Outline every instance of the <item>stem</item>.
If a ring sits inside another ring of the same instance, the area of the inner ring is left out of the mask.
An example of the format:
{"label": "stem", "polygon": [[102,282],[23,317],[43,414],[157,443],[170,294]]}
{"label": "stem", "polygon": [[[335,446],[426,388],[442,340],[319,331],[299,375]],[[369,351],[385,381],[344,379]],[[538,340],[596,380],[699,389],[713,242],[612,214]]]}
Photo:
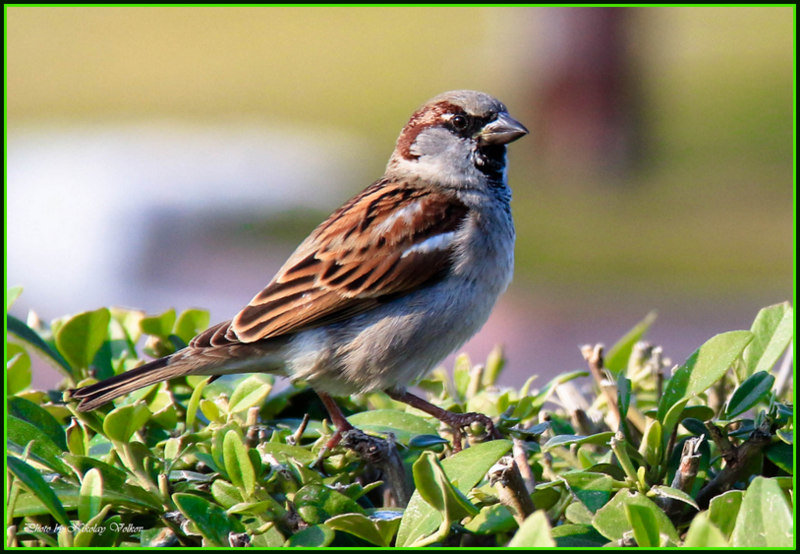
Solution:
{"label": "stem", "polygon": [[501,504],[507,507],[519,525],[531,514],[535,511],[535,507],[519,469],[512,456],[504,456],[489,470],[489,477],[490,483],[496,486]]}
{"label": "stem", "polygon": [[793,341],[789,343],[789,344],[786,352],[782,360],[781,365],[777,373],[777,378],[773,388],[776,397],[780,399],[788,383],[791,383],[793,366]]}
{"label": "stem", "polygon": [[525,444],[521,439],[513,438],[513,445],[512,449],[514,460],[525,483],[525,487],[529,494],[533,493],[536,485],[536,481],[529,463],[528,460],[527,450]]}
{"label": "stem", "polygon": [[364,461],[377,467],[383,474],[388,487],[392,492],[398,506],[403,507],[407,506],[411,496],[411,487],[406,476],[403,464],[394,439],[394,435],[390,433],[386,440],[370,436],[357,429],[353,428],[343,434],[341,444],[347,448],[357,453]]}
{"label": "stem", "polygon": [[636,471],[627,453],[626,449],[627,443],[623,434],[618,431],[616,435],[611,438],[610,444],[612,449],[628,479],[639,488],[641,492],[642,486]]}
{"label": "stem", "polygon": [[742,477],[750,459],[763,454],[763,450],[772,440],[771,422],[767,420],[752,432],[746,441],[737,447],[730,442],[727,437],[716,426],[709,422],[705,423],[712,439],[719,449],[725,461],[725,466],[716,476],[713,480],[700,490],[696,500],[701,509],[706,509],[711,499],[727,490]]}
{"label": "stem", "polygon": [[612,416],[615,420],[613,427],[619,429],[623,422],[617,401],[617,391],[615,385],[607,383],[604,375],[603,362],[603,344],[597,344],[592,347],[591,345],[584,345],[581,349],[584,358],[588,364],[590,372],[596,383],[604,395]]}
{"label": "stem", "polygon": [[[699,450],[705,436],[689,438],[684,444],[680,461],[678,468],[671,484],[671,487],[690,494],[698,472],[701,456]],[[680,517],[682,513],[687,507],[685,503],[668,497],[664,502],[662,507],[673,522]]]}

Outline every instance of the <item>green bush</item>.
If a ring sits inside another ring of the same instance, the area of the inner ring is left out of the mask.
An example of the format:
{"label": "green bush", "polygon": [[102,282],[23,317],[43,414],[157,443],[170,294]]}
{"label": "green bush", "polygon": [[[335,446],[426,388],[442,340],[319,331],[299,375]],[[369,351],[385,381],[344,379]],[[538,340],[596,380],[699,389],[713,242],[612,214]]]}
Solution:
{"label": "green bush", "polygon": [[[7,385],[7,546],[424,546],[544,546],[593,547],[615,545],[715,547],[791,547],[793,543],[793,390],[790,357],[778,364],[793,336],[793,308],[787,303],[762,309],[750,330],[715,335],[673,371],[660,349],[641,341],[654,317],[647,317],[603,356],[600,346],[583,348],[589,371],[561,375],[538,389],[531,377],[520,390],[496,385],[504,361],[498,350],[481,366],[459,356],[451,376],[437,368],[419,385],[437,405],[457,411],[479,411],[491,417],[506,439],[482,442],[482,429],[471,429],[468,448],[453,453],[450,433],[427,415],[374,392],[342,401],[352,423],[369,434],[387,437],[399,457],[400,476],[342,446],[326,453],[323,447],[333,433],[314,394],[299,383],[277,389],[272,376],[256,374],[216,380],[191,376],[139,390],[95,412],[80,413],[62,399],[63,390],[130,369],[141,363],[138,343],[145,339],[144,353],[159,357],[175,350],[208,325],[208,314],[198,310],[147,317],[139,311],[105,308],[55,320],[49,326],[8,316]],[[49,361],[65,378],[57,391],[31,390],[31,354]],[[397,505],[403,488],[412,493],[406,507]],[[20,290],[8,291],[12,302]]]}

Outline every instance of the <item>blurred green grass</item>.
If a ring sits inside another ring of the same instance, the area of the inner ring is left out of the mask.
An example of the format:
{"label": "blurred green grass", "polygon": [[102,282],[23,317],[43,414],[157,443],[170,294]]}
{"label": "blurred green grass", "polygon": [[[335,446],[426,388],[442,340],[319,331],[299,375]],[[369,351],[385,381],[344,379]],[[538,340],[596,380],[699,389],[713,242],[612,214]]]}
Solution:
{"label": "blurred green grass", "polygon": [[[645,156],[635,171],[622,175],[575,176],[549,171],[540,164],[532,140],[521,141],[511,147],[511,179],[518,232],[516,285],[582,283],[587,295],[618,288],[670,295],[749,295],[755,290],[787,296],[793,283],[793,108],[794,52],[793,7],[776,8],[638,8],[633,39],[639,84],[644,97]],[[466,87],[493,91],[513,108],[526,106],[531,40],[543,28],[535,8],[135,8],[14,8],[7,9],[7,128],[101,119],[122,120],[155,117],[212,120],[240,114],[256,114],[328,128],[344,128],[371,139],[373,151],[352,154],[368,175],[379,176],[399,128],[413,107],[442,90]],[[299,240],[323,214],[293,215],[276,222]],[[351,193],[368,183],[353,183]]]}

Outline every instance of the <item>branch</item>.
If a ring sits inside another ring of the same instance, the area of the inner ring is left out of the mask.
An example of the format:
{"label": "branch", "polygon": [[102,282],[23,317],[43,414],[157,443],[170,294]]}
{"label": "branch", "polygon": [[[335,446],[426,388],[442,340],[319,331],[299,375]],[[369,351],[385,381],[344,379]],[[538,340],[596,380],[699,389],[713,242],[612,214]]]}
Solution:
{"label": "branch", "polygon": [[[680,461],[678,468],[671,484],[671,487],[682,491],[690,495],[690,493],[698,472],[701,456],[699,450],[705,436],[689,438],[684,444]],[[662,507],[673,522],[680,516],[687,506],[684,502],[671,498],[667,498],[664,502]]]}
{"label": "branch", "polygon": [[604,395],[612,416],[617,421],[612,427],[618,429],[622,423],[622,419],[617,400],[617,395],[616,386],[612,384],[608,384],[604,374],[603,363],[603,344],[597,344],[593,347],[590,345],[584,345],[581,349],[584,358],[587,362],[591,373],[596,383]]}
{"label": "branch", "polygon": [[530,494],[520,473],[520,469],[512,456],[504,456],[489,470],[488,474],[491,485],[497,485],[499,499],[502,504],[508,508],[519,525],[523,523],[526,518],[536,510]]}
{"label": "branch", "polygon": [[383,473],[385,480],[399,507],[405,507],[410,500],[411,492],[402,461],[392,433],[385,439],[373,437],[355,428],[344,432],[341,444],[347,448],[354,451],[366,462],[377,467]]}
{"label": "branch", "polygon": [[726,491],[737,481],[742,477],[743,471],[747,466],[750,459],[763,453],[763,449],[770,443],[772,438],[771,425],[770,421],[765,421],[752,432],[746,441],[737,447],[730,442],[725,434],[711,422],[705,422],[711,436],[721,453],[725,461],[725,467],[698,493],[697,502],[701,509],[706,509],[711,499],[719,494]]}

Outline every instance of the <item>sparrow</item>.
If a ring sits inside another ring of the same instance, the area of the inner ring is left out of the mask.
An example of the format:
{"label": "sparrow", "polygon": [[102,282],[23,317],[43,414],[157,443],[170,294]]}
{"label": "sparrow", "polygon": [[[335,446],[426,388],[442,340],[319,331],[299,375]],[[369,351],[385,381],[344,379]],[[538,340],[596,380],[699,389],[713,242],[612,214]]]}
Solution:
{"label": "sparrow", "polygon": [[525,127],[510,116],[504,104],[486,93],[459,89],[438,95],[414,112],[400,134],[383,176],[337,209],[301,243],[265,288],[229,321],[220,322],[194,337],[184,349],[99,382],[70,391],[79,411],[93,410],[120,396],[158,382],[190,375],[218,376],[233,373],[266,372],[306,382],[320,397],[336,430],[327,447],[334,447],[345,432],[353,429],[333,398],[380,390],[443,421],[452,428],[454,442],[460,450],[461,430],[477,420],[497,437],[491,419],[479,413],[452,413],[405,390],[481,329],[496,302],[512,278],[515,231],[510,207],[511,191],[507,183],[506,145],[528,133]]}

